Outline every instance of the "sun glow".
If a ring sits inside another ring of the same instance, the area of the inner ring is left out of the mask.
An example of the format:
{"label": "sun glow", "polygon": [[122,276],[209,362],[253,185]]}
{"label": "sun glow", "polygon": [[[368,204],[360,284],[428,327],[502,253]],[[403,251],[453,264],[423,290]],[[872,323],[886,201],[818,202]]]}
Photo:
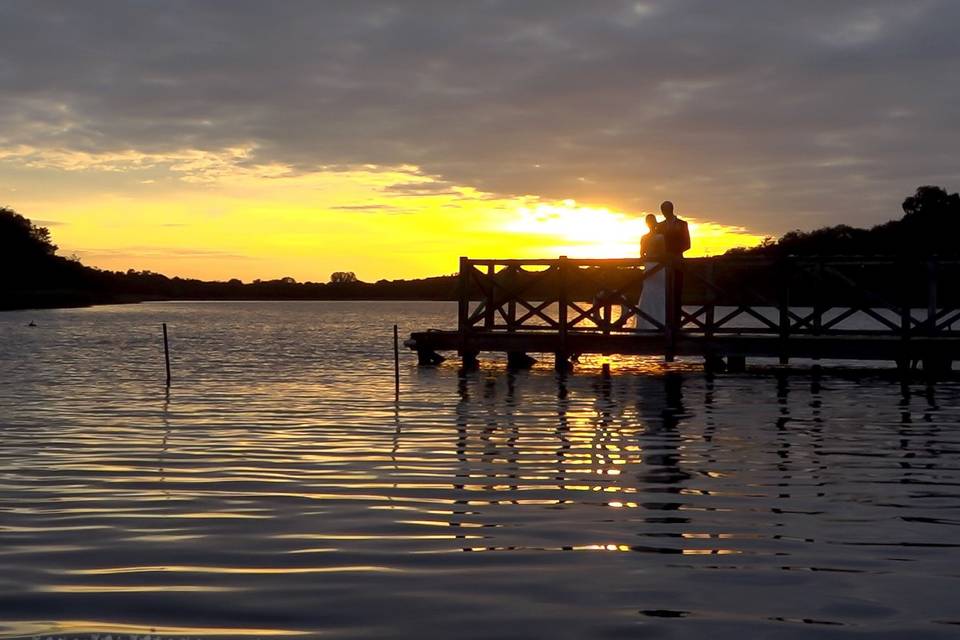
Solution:
{"label": "sun glow", "polygon": [[[543,247],[554,256],[561,255],[583,258],[602,258],[635,257],[639,254],[640,239],[647,231],[642,215],[631,215],[601,207],[584,206],[571,199],[553,203],[540,202],[533,205],[517,207],[515,218],[503,224],[504,231],[526,235],[541,241],[552,239],[554,243]],[[688,220],[692,243],[689,257],[720,254],[733,247],[754,245],[764,239],[741,228],[698,221]]]}
{"label": "sun glow", "polygon": [[[503,196],[446,181],[415,166],[361,166],[301,173],[282,165],[242,164],[251,151],[237,147],[206,155],[185,151],[165,155],[45,153],[25,148],[0,154],[0,183],[17,181],[18,187],[7,192],[7,204],[51,230],[63,256],[75,254],[87,264],[115,270],[144,269],[172,275],[220,280],[292,277],[300,281],[326,281],[333,271],[353,271],[365,281],[449,274],[456,270],[458,255],[479,258],[638,257],[640,236],[646,232],[642,212],[624,212],[600,205],[579,203],[571,199],[552,201],[536,196]],[[698,221],[688,216],[693,244],[689,256],[718,254],[731,247],[757,244],[762,239],[739,228]]]}
{"label": "sun glow", "polygon": [[516,219],[505,226],[505,230],[514,233],[552,237],[557,244],[551,247],[556,255],[566,255],[570,257],[595,258],[632,257],[638,255],[640,238],[647,230],[640,217],[632,217],[604,208],[580,206],[573,200],[568,199],[556,204],[540,203],[532,207],[524,206],[518,208]]}

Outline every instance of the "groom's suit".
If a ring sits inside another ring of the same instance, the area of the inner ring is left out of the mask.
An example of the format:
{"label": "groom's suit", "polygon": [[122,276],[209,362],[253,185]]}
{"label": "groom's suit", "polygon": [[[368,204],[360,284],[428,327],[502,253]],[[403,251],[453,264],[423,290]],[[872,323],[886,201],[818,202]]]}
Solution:
{"label": "groom's suit", "polygon": [[688,222],[676,217],[672,220],[663,220],[657,224],[656,231],[664,236],[665,247],[668,257],[675,258],[682,258],[685,251],[689,249],[691,245],[689,233]]}
{"label": "groom's suit", "polygon": [[663,220],[656,226],[656,232],[663,235],[667,258],[674,263],[670,272],[673,277],[668,279],[667,283],[669,295],[668,309],[672,312],[672,318],[678,328],[680,324],[682,299],[683,277],[682,258],[685,251],[689,249],[691,245],[688,226],[687,222],[674,216],[674,220]]}

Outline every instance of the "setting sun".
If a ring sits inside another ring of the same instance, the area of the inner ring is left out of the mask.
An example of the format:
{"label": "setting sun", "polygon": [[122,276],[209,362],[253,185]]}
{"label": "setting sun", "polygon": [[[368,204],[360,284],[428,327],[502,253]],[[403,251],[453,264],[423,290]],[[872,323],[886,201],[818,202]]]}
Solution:
{"label": "setting sun", "polygon": [[[529,244],[536,251],[547,251],[549,257],[564,255],[581,258],[605,258],[636,257],[639,253],[640,237],[647,232],[642,215],[630,215],[605,208],[579,205],[575,200],[567,199],[557,203],[540,203],[533,206],[521,206],[516,209],[514,218],[504,225],[504,231],[529,237]],[[756,245],[763,237],[748,232],[743,228],[689,220],[692,241],[690,256],[716,255],[734,247]]]}

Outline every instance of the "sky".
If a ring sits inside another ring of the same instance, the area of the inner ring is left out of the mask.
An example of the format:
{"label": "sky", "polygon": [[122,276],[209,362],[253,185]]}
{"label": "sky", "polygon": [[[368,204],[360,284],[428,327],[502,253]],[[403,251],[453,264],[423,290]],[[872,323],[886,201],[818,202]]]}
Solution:
{"label": "sky", "polygon": [[50,229],[62,253],[106,269],[144,269],[206,279],[293,277],[300,281],[326,281],[332,271],[353,271],[363,280],[418,277],[456,272],[458,257],[636,256],[643,216],[668,198],[692,224],[693,255],[711,255],[788,231],[841,223],[868,226],[901,216],[900,203],[920,185],[935,184],[956,191],[960,182],[960,1],[715,0],[581,1],[201,1],[0,0],[0,202]]}

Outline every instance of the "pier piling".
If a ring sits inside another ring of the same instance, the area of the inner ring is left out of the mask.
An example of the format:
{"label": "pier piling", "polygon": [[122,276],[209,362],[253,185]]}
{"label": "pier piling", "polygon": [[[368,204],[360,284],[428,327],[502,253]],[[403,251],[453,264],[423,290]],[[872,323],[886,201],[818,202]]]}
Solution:
{"label": "pier piling", "polygon": [[731,355],[726,358],[727,367],[727,371],[731,373],[743,373],[746,369],[746,359],[744,356],[736,355]]}
{"label": "pier piling", "polygon": [[418,365],[423,366],[428,366],[439,365],[447,359],[432,349],[417,349],[418,359]]}
{"label": "pier piling", "polygon": [[513,369],[530,369],[536,362],[537,360],[522,351],[511,351],[507,353],[508,368]]}
{"label": "pier piling", "polygon": [[464,371],[476,371],[479,367],[478,352],[474,351],[463,351],[461,354],[461,363]]}

